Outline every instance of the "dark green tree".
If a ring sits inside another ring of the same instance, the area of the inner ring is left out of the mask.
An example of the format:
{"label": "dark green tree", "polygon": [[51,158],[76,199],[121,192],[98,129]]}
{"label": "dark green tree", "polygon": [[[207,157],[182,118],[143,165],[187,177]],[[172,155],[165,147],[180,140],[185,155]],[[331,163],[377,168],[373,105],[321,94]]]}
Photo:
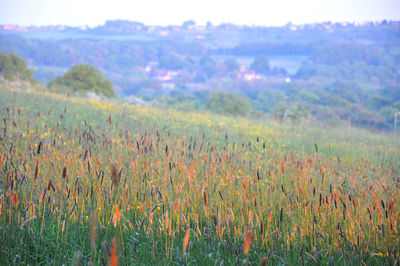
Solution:
{"label": "dark green tree", "polygon": [[10,81],[15,80],[23,80],[31,82],[38,82],[33,78],[34,70],[28,68],[26,61],[22,58],[16,55],[16,54],[12,52],[8,54],[0,53],[0,76],[3,76],[5,79]]}
{"label": "dark green tree", "polygon": [[254,60],[250,66],[250,69],[260,74],[267,75],[271,72],[268,58],[265,56],[257,56]]}
{"label": "dark green tree", "polygon": [[197,23],[193,20],[186,20],[188,21],[184,21],[182,24],[182,27],[186,29],[187,29],[191,26],[195,26],[196,24]]}
{"label": "dark green tree", "polygon": [[245,98],[233,93],[218,90],[212,92],[209,96],[206,104],[208,109],[216,113],[222,114],[237,115],[245,115],[250,111],[250,106],[246,98]]}
{"label": "dark green tree", "polygon": [[82,64],[74,66],[67,71],[63,77],[57,77],[49,83],[49,88],[57,90],[64,89],[79,92],[91,92],[108,97],[115,97],[115,91],[112,84],[108,79],[104,78],[100,70],[88,64]]}
{"label": "dark green tree", "polygon": [[224,65],[227,71],[227,72],[231,73],[229,72],[235,72],[239,70],[240,66],[236,59],[234,58],[229,58],[224,61]]}
{"label": "dark green tree", "polygon": [[204,56],[200,59],[199,63],[202,74],[203,73],[209,78],[211,78],[217,74],[218,70],[216,62],[209,56]]}
{"label": "dark green tree", "polygon": [[259,93],[257,97],[256,104],[257,109],[264,112],[269,113],[278,103],[282,102],[287,99],[286,98],[285,94],[278,90],[271,88],[266,88]]}

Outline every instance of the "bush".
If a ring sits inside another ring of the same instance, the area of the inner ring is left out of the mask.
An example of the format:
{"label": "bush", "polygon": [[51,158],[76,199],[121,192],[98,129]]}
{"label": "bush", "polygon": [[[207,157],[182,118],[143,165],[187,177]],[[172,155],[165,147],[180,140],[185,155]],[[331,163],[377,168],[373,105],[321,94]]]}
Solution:
{"label": "bush", "polygon": [[207,103],[207,108],[216,113],[222,114],[239,115],[245,115],[249,112],[250,106],[246,98],[244,98],[236,94],[228,92],[220,91],[213,91],[209,96]]}
{"label": "bush", "polygon": [[269,61],[267,57],[265,56],[259,56],[257,57],[256,57],[250,66],[251,67],[249,68],[257,73],[264,75],[266,75],[270,74],[270,70]]}
{"label": "bush", "polygon": [[32,77],[35,72],[34,70],[28,68],[26,61],[22,58],[16,55],[16,54],[12,52],[8,54],[0,53],[0,76],[3,76],[6,80],[10,81],[17,80],[22,80],[32,82],[38,82]]}
{"label": "bush", "polygon": [[289,106],[284,103],[285,102],[280,102],[273,108],[272,112],[275,118],[281,120],[279,121],[289,120],[293,122],[298,122],[309,117],[309,110],[307,106],[300,106],[295,104]]}
{"label": "bush", "polygon": [[63,77],[57,77],[49,83],[49,88],[56,90],[68,90],[76,92],[80,92],[84,93],[89,92],[93,92],[99,95],[102,95],[106,97],[115,97],[115,91],[112,84],[108,79],[104,78],[100,70],[99,70],[93,66],[86,64],[82,64],[74,66],[67,71]]}

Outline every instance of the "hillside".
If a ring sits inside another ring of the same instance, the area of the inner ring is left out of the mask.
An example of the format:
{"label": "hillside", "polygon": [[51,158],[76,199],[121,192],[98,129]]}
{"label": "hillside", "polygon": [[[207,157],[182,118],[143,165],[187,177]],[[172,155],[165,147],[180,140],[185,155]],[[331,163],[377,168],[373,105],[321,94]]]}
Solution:
{"label": "hillside", "polygon": [[1,264],[70,264],[73,258],[97,265],[117,259],[122,264],[227,264],[242,263],[259,264],[262,259],[270,264],[297,264],[306,263],[329,264],[394,264],[400,254],[399,231],[400,142],[397,135],[371,132],[355,128],[325,128],[316,124],[282,123],[276,120],[261,120],[222,116],[201,112],[181,112],[171,109],[161,109],[125,104],[117,100],[103,101],[56,93],[21,83],[11,83],[0,80],[0,115],[2,122],[0,137],[0,220]]}
{"label": "hillside", "polygon": [[250,113],[264,113],[285,119],[284,114],[301,110],[303,116],[330,123],[334,125],[351,120],[352,124],[360,127],[392,131],[395,112],[400,110],[400,25],[398,21],[389,21],[358,23],[319,23],[303,25],[287,25],[280,27],[245,26],[230,24],[198,26],[193,20],[181,25],[163,26],[151,26],[132,21],[116,20],[94,28],[84,28],[60,26],[24,27],[6,25],[0,26],[0,52],[15,52],[37,70],[35,76],[41,83],[46,83],[63,74],[72,66],[78,64],[90,64],[102,70],[106,77],[111,80],[121,97],[138,97],[145,102],[161,106],[172,107],[185,111],[195,111],[206,109],[208,96],[216,89],[236,93],[245,99],[251,107]]}

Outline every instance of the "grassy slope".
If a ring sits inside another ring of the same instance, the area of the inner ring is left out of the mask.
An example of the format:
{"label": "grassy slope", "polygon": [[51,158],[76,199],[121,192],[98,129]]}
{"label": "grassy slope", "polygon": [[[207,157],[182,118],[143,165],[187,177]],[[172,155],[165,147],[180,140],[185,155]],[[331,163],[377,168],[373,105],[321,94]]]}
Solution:
{"label": "grassy slope", "polygon": [[[0,186],[2,213],[0,217],[2,251],[0,255],[0,263],[31,264],[55,264],[70,263],[75,250],[81,250],[86,263],[92,260],[97,264],[107,260],[106,248],[101,248],[103,242],[116,237],[120,262],[130,264],[134,263],[207,264],[246,262],[257,264],[263,256],[268,256],[268,263],[298,264],[302,262],[335,263],[393,263],[399,254],[398,242],[399,194],[399,142],[396,136],[371,133],[357,129],[325,129],[311,125],[286,125],[271,121],[253,121],[242,118],[228,118],[209,114],[185,113],[76,98],[31,89],[25,90],[2,85],[0,103],[0,115],[3,121],[0,150],[3,161],[0,170]],[[247,230],[253,232],[253,244],[248,255],[244,255],[242,249],[244,234]],[[183,235],[189,227],[191,232],[187,253],[182,252]],[[117,207],[122,217],[113,222]],[[13,194],[18,196],[18,204],[14,202]],[[21,227],[24,220],[35,217]],[[67,174],[64,179],[62,174],[64,166]],[[35,180],[36,165],[39,173]],[[367,208],[372,212],[370,219]]]}

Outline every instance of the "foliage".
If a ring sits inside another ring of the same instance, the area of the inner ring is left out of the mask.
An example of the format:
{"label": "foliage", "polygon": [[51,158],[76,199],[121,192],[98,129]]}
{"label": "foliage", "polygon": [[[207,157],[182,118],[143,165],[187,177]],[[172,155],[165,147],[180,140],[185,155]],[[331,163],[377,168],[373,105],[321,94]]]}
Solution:
{"label": "foliage", "polygon": [[93,66],[86,64],[81,64],[75,66],[70,69],[61,77],[57,77],[49,83],[49,88],[55,90],[59,90],[66,89],[71,91],[84,93],[89,92],[93,92],[99,95],[102,95],[106,97],[115,97],[115,91],[112,84],[108,79],[104,78],[100,70],[99,70]]}
{"label": "foliage", "polygon": [[193,94],[184,93],[178,90],[173,90],[175,91],[172,91],[170,96],[162,97],[158,99],[157,100],[157,105],[161,107],[171,107],[177,110],[184,111],[192,111],[200,109],[203,105],[198,98],[192,95]]}
{"label": "foliage", "polygon": [[0,52],[0,76],[3,76],[7,80],[11,81],[12,80],[22,80],[32,82],[37,82],[33,77],[35,70],[29,69],[25,60],[14,53],[10,52],[9,54],[5,54]]}
{"label": "foliage", "polygon": [[268,75],[270,72],[269,60],[268,59],[266,56],[257,56],[254,60],[250,66],[250,69],[256,72],[264,75]]}
{"label": "foliage", "polygon": [[205,74],[207,78],[212,78],[217,72],[218,71],[216,63],[211,57],[207,56],[202,56],[199,61],[199,65],[201,70],[201,72]]}
{"label": "foliage", "polygon": [[143,29],[144,29],[148,28],[142,23],[133,21],[125,20],[117,19],[119,20],[107,20],[104,25],[97,26],[94,30],[94,32],[102,34],[112,34],[131,33],[135,33]]}
{"label": "foliage", "polygon": [[308,118],[309,116],[309,111],[307,107],[303,106],[294,105],[290,106],[286,105],[284,102],[280,102],[273,108],[272,112],[275,117],[281,121],[288,120],[292,121],[293,122],[300,122],[300,121]]}
{"label": "foliage", "polygon": [[250,107],[248,101],[244,98],[236,94],[229,92],[216,90],[216,91],[211,92],[207,101],[206,106],[212,111],[219,114],[238,115],[246,115],[249,111]]}
{"label": "foliage", "polygon": [[301,66],[296,74],[296,77],[302,79],[326,79],[333,80],[332,84],[337,81],[342,82],[351,82],[360,84],[369,83],[377,87],[384,85],[385,86],[392,84],[397,71],[394,67],[389,65],[381,66],[369,65],[363,62],[350,63],[346,62],[336,65],[320,65],[308,62]]}
{"label": "foliage", "polygon": [[188,29],[189,27],[197,25],[195,24],[197,23],[193,20],[186,20],[188,21],[184,21],[182,24],[182,28]]}
{"label": "foliage", "polygon": [[286,95],[282,92],[278,90],[276,90],[272,88],[268,88],[261,91],[260,92],[257,96],[256,101],[256,107],[257,109],[267,113],[271,112],[271,111],[278,103],[286,100]]}
{"label": "foliage", "polygon": [[178,70],[184,68],[185,64],[184,60],[179,56],[175,54],[168,54],[161,57],[159,63],[160,68],[168,69],[173,70]]}
{"label": "foliage", "polygon": [[[312,117],[321,121],[346,122],[351,116],[354,124],[381,130],[393,128],[393,111],[399,110],[400,66],[400,38],[398,22],[365,23],[361,25],[324,22],[311,25],[296,25],[290,24],[280,27],[255,27],[230,24],[197,26],[194,21],[186,21],[180,26],[147,26],[142,23],[124,20],[114,20],[97,27],[83,30],[73,27],[66,27],[64,31],[32,30],[25,32],[0,33],[0,52],[14,52],[23,57],[36,69],[35,78],[45,83],[64,73],[71,67],[77,64],[88,63],[103,71],[104,75],[111,80],[122,97],[134,94],[159,99],[164,96],[162,106],[181,108],[178,95],[171,95],[165,87],[177,88],[192,95],[192,99],[184,102],[184,109],[195,108],[206,109],[206,99],[197,95],[217,88],[245,95],[251,100],[253,110],[270,114],[278,102],[291,106],[306,106]],[[247,72],[251,69],[263,76],[249,77]],[[271,90],[264,96],[266,88]]]}
{"label": "foliage", "polygon": [[316,64],[320,64],[333,65],[341,63],[345,61],[351,64],[358,62],[363,62],[370,65],[376,65],[374,66],[385,64],[386,59],[385,59],[384,55],[380,49],[371,45],[365,45],[350,43],[338,43],[330,42],[317,47],[311,57],[311,60]]}
{"label": "foliage", "polygon": [[238,62],[235,58],[229,58],[225,60],[224,63],[227,72],[235,72],[239,70],[240,66]]}

